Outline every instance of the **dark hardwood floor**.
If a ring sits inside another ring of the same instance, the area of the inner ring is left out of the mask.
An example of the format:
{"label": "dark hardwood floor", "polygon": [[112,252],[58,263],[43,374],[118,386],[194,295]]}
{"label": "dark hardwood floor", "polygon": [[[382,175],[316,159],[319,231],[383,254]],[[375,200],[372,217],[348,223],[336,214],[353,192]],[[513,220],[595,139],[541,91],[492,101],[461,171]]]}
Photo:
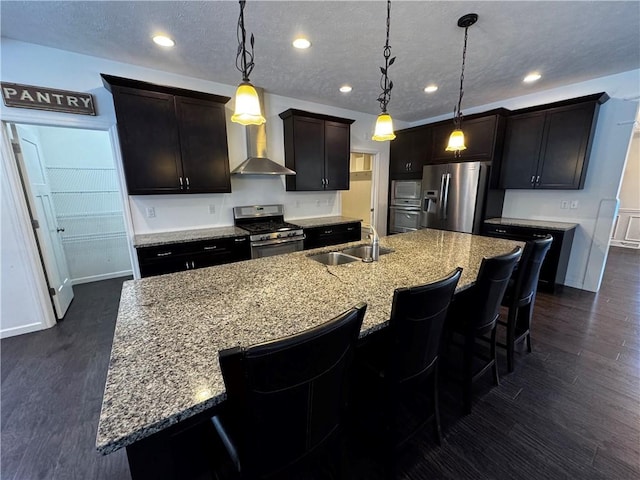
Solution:
{"label": "dark hardwood floor", "polygon": [[[430,427],[416,436],[401,453],[399,477],[407,480],[430,479],[640,479],[640,251],[611,247],[602,287],[598,294],[567,288],[554,295],[538,293],[533,328],[533,353],[516,355],[516,372],[507,375],[505,357],[500,356],[501,385],[493,388],[490,375],[478,385],[472,414],[463,417],[456,385],[444,385],[442,399],[444,440],[440,448],[433,443]],[[125,454],[121,451],[103,457],[93,447],[118,302],[120,279],[75,287],[76,297],[64,322],[49,330],[1,340],[2,371],[2,480],[65,479],[130,479]],[[351,443],[351,479],[381,480],[381,465],[362,438]],[[205,473],[200,478],[228,478],[228,466],[219,458],[216,476]],[[324,478],[322,467],[309,477]],[[223,458],[215,445],[210,451]],[[182,449],[193,454],[192,447]]]}

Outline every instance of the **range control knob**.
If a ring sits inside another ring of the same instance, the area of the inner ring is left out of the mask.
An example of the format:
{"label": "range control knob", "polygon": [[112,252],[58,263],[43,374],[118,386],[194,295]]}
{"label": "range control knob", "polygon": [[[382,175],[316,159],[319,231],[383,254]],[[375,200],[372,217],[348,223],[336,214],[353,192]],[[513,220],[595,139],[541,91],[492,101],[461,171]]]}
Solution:
{"label": "range control knob", "polygon": [[277,233],[276,236],[276,238],[281,238],[282,236],[282,234],[281,233]]}

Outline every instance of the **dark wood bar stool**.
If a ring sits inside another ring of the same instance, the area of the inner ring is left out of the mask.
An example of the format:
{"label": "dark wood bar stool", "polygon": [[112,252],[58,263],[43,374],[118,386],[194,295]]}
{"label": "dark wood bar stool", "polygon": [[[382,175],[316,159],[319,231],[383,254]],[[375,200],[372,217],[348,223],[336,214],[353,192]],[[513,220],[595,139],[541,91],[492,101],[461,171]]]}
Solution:
{"label": "dark wood bar stool", "polygon": [[367,304],[360,304],[324,324],[299,334],[246,348],[235,348],[218,352],[228,398],[228,410],[225,416],[212,417],[212,422],[242,479],[295,478],[289,470],[320,452],[334,453],[333,458],[342,456],[343,437],[350,386],[353,378],[353,358]]}
{"label": "dark wood bar stool", "polygon": [[516,269],[513,273],[501,305],[508,308],[508,315],[506,323],[499,319],[498,323],[506,327],[506,344],[497,343],[499,347],[507,348],[507,364],[509,373],[514,371],[514,353],[516,344],[526,340],[527,350],[531,353],[531,342],[530,329],[539,276],[542,264],[553,240],[553,236],[549,235],[544,238],[528,241],[525,245],[521,258]]}
{"label": "dark wood bar stool", "polygon": [[[473,382],[490,369],[492,369],[495,385],[500,385],[496,357],[496,326],[499,315],[499,309],[510,278],[521,253],[522,249],[518,247],[508,254],[484,259],[483,258],[475,284],[455,296],[450,308],[447,322],[449,345],[462,348],[462,365],[463,403],[465,413],[471,413]],[[478,349],[478,340],[489,345],[488,356]],[[479,369],[474,368],[474,360],[478,360],[482,363]],[[452,353],[448,351],[449,361]],[[456,337],[462,337],[459,343]]]}
{"label": "dark wood bar stool", "polygon": [[[441,335],[449,306],[462,271],[460,267],[447,276],[433,283],[414,287],[395,289],[391,314],[388,326],[365,337],[357,349],[358,399],[355,408],[361,419],[361,427],[376,438],[384,456],[388,476],[394,476],[396,451],[428,422],[433,421],[435,441],[440,445],[441,437],[438,384],[438,364]],[[429,398],[427,405],[418,401],[420,394]]]}

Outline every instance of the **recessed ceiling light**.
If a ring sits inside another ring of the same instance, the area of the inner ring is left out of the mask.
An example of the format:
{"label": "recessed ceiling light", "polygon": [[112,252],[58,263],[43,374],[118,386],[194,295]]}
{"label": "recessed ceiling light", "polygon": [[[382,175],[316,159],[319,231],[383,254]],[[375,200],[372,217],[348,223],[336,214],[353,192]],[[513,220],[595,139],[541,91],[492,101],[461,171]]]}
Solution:
{"label": "recessed ceiling light", "polygon": [[175,44],[174,40],[166,36],[162,35],[157,35],[152,38],[155,43],[161,46],[166,47],[173,47]]}
{"label": "recessed ceiling light", "polygon": [[428,93],[432,93],[438,90],[438,87],[435,85],[430,85],[424,88],[424,92]]}
{"label": "recessed ceiling light", "polygon": [[532,83],[540,79],[542,75],[537,72],[533,72],[524,77],[523,81],[526,83]]}
{"label": "recessed ceiling light", "polygon": [[300,38],[296,38],[293,42],[293,46],[298,49],[306,49],[310,47],[311,46],[311,42],[307,39],[303,37],[298,37]]}
{"label": "recessed ceiling light", "polygon": [[339,88],[340,92],[344,93],[348,93],[352,91],[352,87],[348,85],[344,85]]}

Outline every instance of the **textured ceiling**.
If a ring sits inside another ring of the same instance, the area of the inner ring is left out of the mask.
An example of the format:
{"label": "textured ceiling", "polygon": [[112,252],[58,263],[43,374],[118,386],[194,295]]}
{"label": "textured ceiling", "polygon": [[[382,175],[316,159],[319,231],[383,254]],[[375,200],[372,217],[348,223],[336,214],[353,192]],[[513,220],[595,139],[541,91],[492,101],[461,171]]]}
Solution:
{"label": "textured ceiling", "polygon": [[[470,12],[478,13],[479,21],[470,28],[463,109],[611,74],[640,68],[640,1],[532,1],[474,2],[392,1],[390,42],[396,61],[388,73],[394,85],[388,111],[398,120],[413,121],[452,112],[457,99],[464,30],[456,26],[458,17]],[[242,78],[235,68],[236,30],[239,8],[235,1],[142,1],[0,1],[1,36],[232,85]],[[385,30],[386,4],[382,1],[248,1],[245,10],[246,29],[256,35],[255,68],[250,80],[268,92],[374,114],[379,113],[378,98]],[[173,49],[163,49],[150,42],[151,35],[161,32],[171,35],[177,43]],[[308,51],[293,50],[290,43],[297,34],[305,34],[314,43]],[[524,75],[533,70],[541,71],[543,78],[532,86],[521,83]],[[432,82],[440,86],[437,92],[428,96],[422,89]],[[354,87],[350,95],[341,94],[337,89],[346,82]]]}

